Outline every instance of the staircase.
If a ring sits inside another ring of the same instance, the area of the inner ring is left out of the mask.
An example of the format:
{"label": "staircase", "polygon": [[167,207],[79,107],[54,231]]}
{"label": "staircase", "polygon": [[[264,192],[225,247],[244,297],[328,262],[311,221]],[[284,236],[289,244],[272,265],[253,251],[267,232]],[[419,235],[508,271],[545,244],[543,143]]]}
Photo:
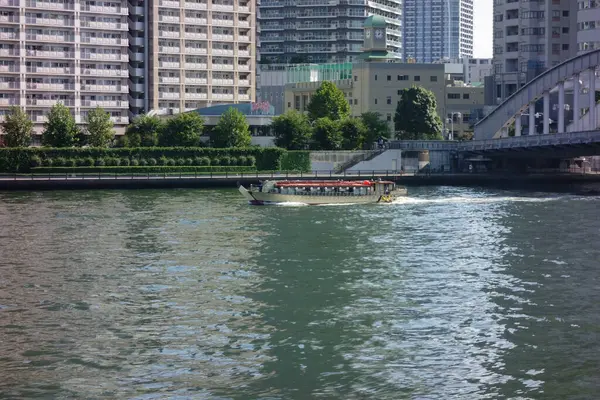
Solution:
{"label": "staircase", "polygon": [[366,153],[360,154],[356,156],[337,166],[334,172],[337,174],[342,173],[346,170],[356,165],[361,162],[371,160],[381,154],[386,150],[384,149],[380,149],[378,150],[374,150]]}

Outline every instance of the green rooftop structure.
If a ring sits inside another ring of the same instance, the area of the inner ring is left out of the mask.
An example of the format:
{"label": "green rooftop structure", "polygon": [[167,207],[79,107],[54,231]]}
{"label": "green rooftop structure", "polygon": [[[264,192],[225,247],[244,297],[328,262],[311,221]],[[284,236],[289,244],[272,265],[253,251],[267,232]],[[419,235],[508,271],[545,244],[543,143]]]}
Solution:
{"label": "green rooftop structure", "polygon": [[381,16],[377,15],[371,15],[365,20],[364,24],[364,28],[383,28],[385,29],[387,25],[385,18]]}

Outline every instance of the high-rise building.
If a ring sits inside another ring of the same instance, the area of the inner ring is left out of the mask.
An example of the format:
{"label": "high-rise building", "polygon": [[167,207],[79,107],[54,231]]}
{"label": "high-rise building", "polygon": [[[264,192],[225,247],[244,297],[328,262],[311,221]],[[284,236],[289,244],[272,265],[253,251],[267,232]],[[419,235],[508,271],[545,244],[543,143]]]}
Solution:
{"label": "high-rise building", "polygon": [[578,7],[577,16],[577,38],[578,52],[583,53],[588,51],[600,49],[600,0],[578,0],[577,3]]}
{"label": "high-rise building", "polygon": [[428,63],[437,61],[443,58],[452,59],[473,58],[473,0],[404,0],[404,29],[403,36],[404,44],[403,51],[405,60],[421,63]]}
{"label": "high-rise building", "polygon": [[385,18],[387,25],[387,49],[395,57],[402,58],[402,0],[377,0],[371,1],[353,0],[261,0],[259,7],[260,51],[260,60],[275,63],[312,63],[349,62],[355,60],[361,54],[363,38],[363,23],[366,16],[379,15]]}
{"label": "high-rise building", "polygon": [[255,82],[255,0],[128,0],[25,0],[0,0],[0,115],[4,115],[12,104],[23,107],[34,123],[36,132],[40,133],[47,114],[53,104],[60,102],[69,107],[77,123],[84,124],[89,110],[99,106],[109,112],[118,134],[123,132],[131,117],[143,112],[166,109],[174,113],[212,105],[253,101]]}
{"label": "high-rise building", "polygon": [[576,33],[578,1],[570,0],[514,1],[494,1],[494,68],[495,96],[499,102],[505,99],[515,92],[527,82],[547,69],[571,57],[577,53],[577,37]]}

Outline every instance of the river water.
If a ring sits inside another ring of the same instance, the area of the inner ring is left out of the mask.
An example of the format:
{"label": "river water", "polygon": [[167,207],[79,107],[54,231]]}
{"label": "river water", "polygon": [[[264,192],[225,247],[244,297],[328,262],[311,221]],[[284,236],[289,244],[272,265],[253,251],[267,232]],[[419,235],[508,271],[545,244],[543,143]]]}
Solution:
{"label": "river water", "polygon": [[235,190],[60,191],[0,194],[0,399],[61,398],[76,399],[595,399],[600,391],[600,198],[462,188],[409,188],[409,197],[391,205],[341,206],[247,206]]}

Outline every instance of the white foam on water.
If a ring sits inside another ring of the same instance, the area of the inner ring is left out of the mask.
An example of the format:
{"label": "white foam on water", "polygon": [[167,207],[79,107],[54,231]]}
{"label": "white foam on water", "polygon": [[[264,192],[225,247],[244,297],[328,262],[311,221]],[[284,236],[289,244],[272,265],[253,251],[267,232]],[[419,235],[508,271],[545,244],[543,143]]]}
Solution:
{"label": "white foam on water", "polygon": [[456,197],[423,198],[418,198],[406,196],[395,199],[391,204],[398,205],[440,204],[457,203],[482,204],[508,202],[517,202],[540,203],[560,200],[565,198],[564,196],[546,197],[526,197],[508,196],[486,197],[454,196]]}

